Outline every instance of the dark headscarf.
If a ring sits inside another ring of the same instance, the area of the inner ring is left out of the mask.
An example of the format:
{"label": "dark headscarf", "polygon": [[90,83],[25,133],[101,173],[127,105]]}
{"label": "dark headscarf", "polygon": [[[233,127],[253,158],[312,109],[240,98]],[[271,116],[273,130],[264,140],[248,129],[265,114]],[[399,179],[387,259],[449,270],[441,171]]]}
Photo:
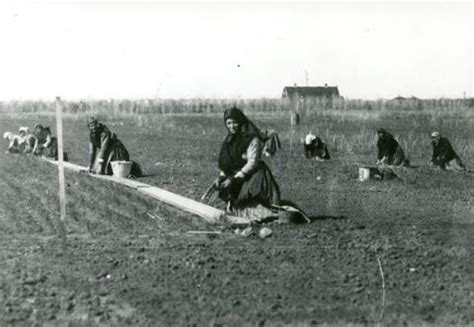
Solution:
{"label": "dark headscarf", "polygon": [[379,128],[377,131],[377,134],[382,134],[382,137],[389,138],[393,138],[393,135],[389,132],[383,128]]}
{"label": "dark headscarf", "polygon": [[234,107],[230,109],[227,109],[224,113],[224,123],[229,119],[235,120],[239,125],[239,131],[235,134],[231,134],[229,133],[222,144],[219,156],[218,164],[220,169],[226,173],[226,175],[230,175],[241,169],[246,164],[246,160],[242,159],[242,156],[246,151],[251,141],[256,137],[262,140],[262,136],[258,129],[245,115],[240,109]]}
{"label": "dark headscarf", "polygon": [[391,133],[382,128],[381,128],[377,130],[377,134],[382,134],[382,136],[379,135],[378,141],[377,142],[378,154],[377,156],[379,160],[386,156],[390,157],[390,158],[394,155],[397,150],[399,146],[398,142]]}
{"label": "dark headscarf", "polygon": [[99,121],[95,118],[97,117],[92,116],[88,116],[87,119],[87,125],[93,124],[98,122]]}
{"label": "dark headscarf", "polygon": [[[101,135],[104,133],[108,133],[112,134],[105,125],[99,123],[97,119],[93,116],[89,116],[87,119],[87,123],[88,125],[90,142],[95,146],[100,148],[101,144]],[[94,130],[91,129],[90,126],[96,124],[96,129]]]}
{"label": "dark headscarf", "polygon": [[258,138],[262,141],[264,141],[265,137],[260,130],[253,122],[249,120],[245,114],[239,109],[235,107],[228,109],[224,112],[224,123],[229,119],[234,119],[240,126],[240,134],[251,135]]}
{"label": "dark headscarf", "polygon": [[36,130],[38,128],[43,129],[44,128],[42,124],[38,123],[34,125],[34,129]]}
{"label": "dark headscarf", "polygon": [[233,107],[224,111],[224,121],[225,123],[228,119],[232,119],[234,120],[240,124],[248,123],[250,121],[249,120],[241,110],[235,107]]}

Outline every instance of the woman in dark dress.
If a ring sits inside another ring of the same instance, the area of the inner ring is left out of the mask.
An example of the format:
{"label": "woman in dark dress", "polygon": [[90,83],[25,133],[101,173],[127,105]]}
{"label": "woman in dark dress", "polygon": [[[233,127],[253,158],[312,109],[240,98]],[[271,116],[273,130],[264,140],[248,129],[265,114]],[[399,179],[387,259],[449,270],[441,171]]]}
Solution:
{"label": "woman in dark dress", "polygon": [[383,164],[395,166],[409,166],[409,161],[405,157],[404,153],[401,147],[393,135],[381,127],[377,132],[378,136],[377,149],[378,147],[378,159],[377,164]]}
{"label": "woman in dark dress", "polygon": [[228,133],[222,144],[218,161],[220,173],[215,185],[219,190],[219,197],[228,203],[228,211],[239,216],[247,218],[251,221],[259,220],[273,216],[277,216],[280,211],[293,211],[298,212],[308,219],[301,210],[292,206],[282,205],[279,188],[269,168],[262,159],[263,146],[264,142],[258,128],[237,108],[232,108],[225,111],[224,120]]}
{"label": "woman in dark dress", "polygon": [[90,135],[90,142],[89,151],[90,157],[89,172],[98,174],[113,175],[111,164],[111,161],[129,161],[129,153],[121,141],[117,138],[116,134],[112,132],[103,124],[99,123],[95,117],[89,117],[87,122]]}
{"label": "woman in dark dress", "polygon": [[457,171],[465,171],[466,169],[462,161],[453,148],[450,142],[446,137],[442,137],[440,133],[435,131],[431,136],[431,142],[433,147],[433,151],[432,155],[431,164],[442,169],[452,170]]}
{"label": "woman in dark dress", "polygon": [[58,160],[58,147],[57,138],[52,136],[51,131],[49,127],[45,127],[40,124],[35,124],[35,137],[36,137],[32,153],[36,155],[54,159],[54,160]]}
{"label": "woman in dark dress", "polygon": [[329,152],[327,147],[325,143],[318,137],[310,133],[306,135],[304,142],[304,151],[306,158],[314,158],[319,161],[324,160],[329,160],[330,158]]}

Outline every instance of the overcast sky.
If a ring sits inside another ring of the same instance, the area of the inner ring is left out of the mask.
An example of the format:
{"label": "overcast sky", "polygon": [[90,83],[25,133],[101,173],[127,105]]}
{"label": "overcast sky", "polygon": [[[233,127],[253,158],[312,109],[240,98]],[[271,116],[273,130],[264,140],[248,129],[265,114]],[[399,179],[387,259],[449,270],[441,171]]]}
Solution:
{"label": "overcast sky", "polygon": [[110,98],[190,98],[201,97],[234,98],[279,97],[284,86],[296,84],[306,86],[306,71],[309,85],[337,85],[342,95],[349,98],[390,98],[398,95],[428,98],[473,96],[473,10],[471,2],[457,3],[401,2],[388,4],[381,2],[360,3],[350,2],[331,4],[319,2],[294,4],[289,2],[241,3],[209,3],[199,2],[180,4],[143,2],[136,4],[131,2],[93,1],[85,4],[77,2],[52,2],[0,4],[0,99],[53,99],[57,94],[65,99]]}

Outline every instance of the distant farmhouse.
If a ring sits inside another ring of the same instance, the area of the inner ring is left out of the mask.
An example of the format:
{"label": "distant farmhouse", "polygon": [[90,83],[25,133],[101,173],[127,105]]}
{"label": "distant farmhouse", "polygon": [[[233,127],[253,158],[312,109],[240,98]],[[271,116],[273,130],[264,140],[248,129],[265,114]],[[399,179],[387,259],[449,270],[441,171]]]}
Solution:
{"label": "distant farmhouse", "polygon": [[298,101],[297,102],[316,99],[330,99],[339,98],[340,94],[337,86],[328,86],[327,85],[320,87],[302,87],[300,86],[284,87],[282,94],[282,99],[290,100],[292,102]]}
{"label": "distant farmhouse", "polygon": [[413,100],[411,101],[416,100],[420,100],[420,99],[414,96],[409,97],[411,98],[406,98],[399,95],[399,96],[396,97],[391,100],[394,101],[402,101]]}

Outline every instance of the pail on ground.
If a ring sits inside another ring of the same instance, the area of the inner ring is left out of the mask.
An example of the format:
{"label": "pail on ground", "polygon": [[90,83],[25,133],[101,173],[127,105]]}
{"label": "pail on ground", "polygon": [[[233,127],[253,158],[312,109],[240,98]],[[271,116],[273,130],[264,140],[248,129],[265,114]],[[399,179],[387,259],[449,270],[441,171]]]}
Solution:
{"label": "pail on ground", "polygon": [[118,177],[127,178],[130,174],[132,166],[133,163],[129,161],[111,161],[111,165],[113,173],[114,176]]}
{"label": "pail on ground", "polygon": [[366,181],[370,179],[370,169],[365,167],[361,167],[360,169],[359,167],[359,181]]}

